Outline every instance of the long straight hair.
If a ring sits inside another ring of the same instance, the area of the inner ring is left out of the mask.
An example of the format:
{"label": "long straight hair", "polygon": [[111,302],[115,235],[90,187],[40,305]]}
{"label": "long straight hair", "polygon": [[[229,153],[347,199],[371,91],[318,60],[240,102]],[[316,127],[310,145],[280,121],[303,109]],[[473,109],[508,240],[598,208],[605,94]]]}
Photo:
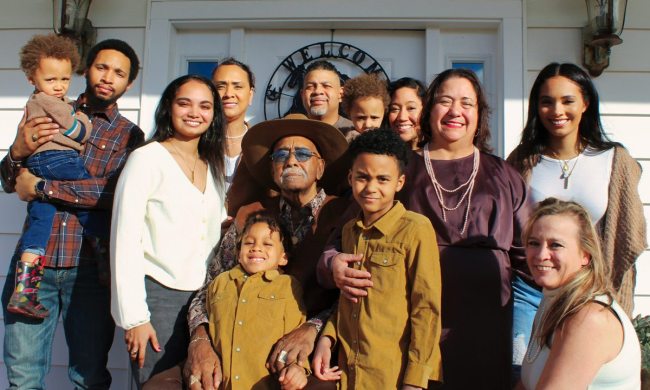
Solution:
{"label": "long straight hair", "polygon": [[543,125],[539,116],[540,91],[545,82],[552,77],[559,76],[565,77],[578,85],[587,108],[583,114],[579,126],[579,139],[582,144],[600,151],[609,149],[620,144],[611,141],[606,135],[601,121],[599,109],[599,95],[589,75],[578,66],[572,63],[557,63],[553,62],[543,68],[538,75],[530,91],[527,122],[522,132],[520,143],[513,158],[508,160],[521,172],[533,167],[538,163],[539,157],[549,144],[550,136],[548,131]]}
{"label": "long straight hair", "polygon": [[180,87],[190,81],[196,81],[205,85],[210,91],[214,101],[213,108],[213,119],[207,130],[200,137],[198,145],[198,152],[200,157],[205,160],[210,168],[213,177],[219,188],[223,189],[225,180],[225,166],[224,157],[225,153],[224,140],[225,122],[221,100],[219,95],[216,89],[210,80],[202,76],[196,75],[185,75],[174,80],[165,88],[155,113],[155,132],[149,142],[162,142],[172,137],[175,131],[172,126],[171,113],[171,108],[174,100]]}
{"label": "long straight hair", "polygon": [[562,201],[555,198],[549,198],[539,203],[527,223],[522,235],[523,243],[526,246],[534,225],[539,219],[545,216],[561,215],[574,219],[579,228],[579,239],[580,249],[588,254],[590,259],[587,265],[583,266],[566,284],[558,288],[556,297],[542,317],[539,330],[533,337],[537,337],[540,346],[545,344],[550,348],[551,337],[556,329],[560,327],[567,318],[578,312],[587,304],[594,301],[596,297],[604,295],[608,297],[610,305],[614,301],[609,279],[609,266],[603,259],[597,235],[588,212],[580,204],[570,201]]}

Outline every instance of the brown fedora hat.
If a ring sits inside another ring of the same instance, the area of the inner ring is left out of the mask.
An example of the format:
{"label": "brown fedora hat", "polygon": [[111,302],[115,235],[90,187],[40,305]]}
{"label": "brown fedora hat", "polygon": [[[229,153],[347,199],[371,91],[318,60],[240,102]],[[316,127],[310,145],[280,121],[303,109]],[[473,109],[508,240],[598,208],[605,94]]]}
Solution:
{"label": "brown fedora hat", "polygon": [[257,183],[265,188],[279,189],[272,179],[270,154],[275,143],[282,138],[289,136],[301,136],[310,140],[316,145],[321,157],[325,160],[326,168],[340,157],[347,150],[348,144],[342,133],[336,128],[324,122],[309,119],[303,114],[290,114],[283,118],[265,121],[251,127],[242,140],[242,158],[251,175]]}

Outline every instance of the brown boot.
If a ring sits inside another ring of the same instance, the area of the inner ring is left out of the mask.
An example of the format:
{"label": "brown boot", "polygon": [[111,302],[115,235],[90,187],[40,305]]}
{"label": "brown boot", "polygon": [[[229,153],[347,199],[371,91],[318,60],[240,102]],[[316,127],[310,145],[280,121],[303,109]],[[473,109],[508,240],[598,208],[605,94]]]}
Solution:
{"label": "brown boot", "polygon": [[18,260],[16,266],[15,289],[7,306],[7,311],[17,314],[21,314],[28,317],[36,319],[43,319],[49,315],[49,311],[38,301],[38,294],[40,283],[44,273],[44,269],[41,261],[42,257],[38,257],[32,264]]}

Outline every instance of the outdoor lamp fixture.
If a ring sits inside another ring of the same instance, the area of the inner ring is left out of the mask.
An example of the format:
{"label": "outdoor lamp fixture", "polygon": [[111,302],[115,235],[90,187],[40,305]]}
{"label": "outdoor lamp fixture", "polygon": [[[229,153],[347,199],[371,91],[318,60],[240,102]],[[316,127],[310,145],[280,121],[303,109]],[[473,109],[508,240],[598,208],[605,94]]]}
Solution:
{"label": "outdoor lamp fixture", "polygon": [[77,73],[81,74],[85,67],[85,59],[90,48],[95,44],[96,38],[96,30],[87,18],[89,10],[92,0],[52,0],[53,4],[53,28],[55,33],[73,39],[76,43],[81,57],[81,61]]}
{"label": "outdoor lamp fixture", "polygon": [[584,51],[583,64],[588,70],[591,76],[596,77],[600,75],[609,65],[609,59],[611,51],[611,47],[622,43],[623,41],[620,36],[624,26],[627,0],[586,0],[588,19],[588,25],[583,28]]}

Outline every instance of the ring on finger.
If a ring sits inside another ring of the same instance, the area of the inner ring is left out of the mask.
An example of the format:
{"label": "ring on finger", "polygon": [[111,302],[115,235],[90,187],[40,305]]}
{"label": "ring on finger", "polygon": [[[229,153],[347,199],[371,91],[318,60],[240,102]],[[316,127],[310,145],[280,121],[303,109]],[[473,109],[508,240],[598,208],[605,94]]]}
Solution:
{"label": "ring on finger", "polygon": [[288,352],[284,350],[281,350],[277,358],[277,361],[282,363],[286,364],[287,360],[287,358]]}
{"label": "ring on finger", "polygon": [[38,136],[36,133],[33,133],[31,137],[31,138],[33,142],[37,142],[39,137]]}
{"label": "ring on finger", "polygon": [[137,355],[138,351],[139,350],[132,350],[130,353],[132,356]]}
{"label": "ring on finger", "polygon": [[200,376],[190,375],[190,380],[189,382],[190,386],[200,381]]}

